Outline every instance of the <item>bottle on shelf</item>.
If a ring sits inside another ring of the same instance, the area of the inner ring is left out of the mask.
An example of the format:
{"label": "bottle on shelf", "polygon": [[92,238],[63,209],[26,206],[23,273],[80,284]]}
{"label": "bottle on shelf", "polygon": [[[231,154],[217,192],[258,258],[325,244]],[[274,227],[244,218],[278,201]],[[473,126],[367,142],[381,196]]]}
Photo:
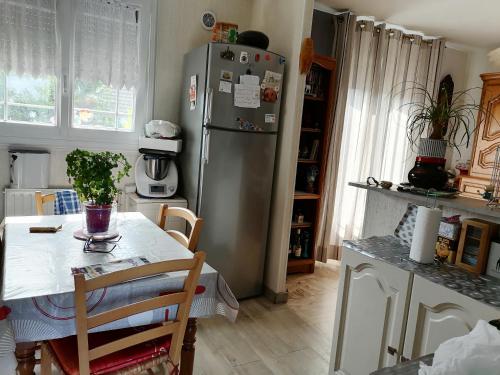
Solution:
{"label": "bottle on shelf", "polygon": [[306,259],[310,258],[310,242],[311,244],[310,237],[310,233],[309,231],[305,230],[302,237],[303,239],[302,243],[303,241],[302,252],[301,257]]}
{"label": "bottle on shelf", "polygon": [[299,229],[297,229],[296,234],[293,251],[296,258],[300,258],[302,254],[301,234],[301,230]]}

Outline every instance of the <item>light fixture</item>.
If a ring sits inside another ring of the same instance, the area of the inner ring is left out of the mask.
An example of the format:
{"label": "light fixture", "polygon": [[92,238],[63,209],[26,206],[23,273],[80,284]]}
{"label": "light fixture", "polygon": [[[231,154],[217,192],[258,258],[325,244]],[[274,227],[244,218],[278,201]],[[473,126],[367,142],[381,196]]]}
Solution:
{"label": "light fixture", "polygon": [[489,60],[492,65],[500,68],[500,48],[496,48],[488,53]]}

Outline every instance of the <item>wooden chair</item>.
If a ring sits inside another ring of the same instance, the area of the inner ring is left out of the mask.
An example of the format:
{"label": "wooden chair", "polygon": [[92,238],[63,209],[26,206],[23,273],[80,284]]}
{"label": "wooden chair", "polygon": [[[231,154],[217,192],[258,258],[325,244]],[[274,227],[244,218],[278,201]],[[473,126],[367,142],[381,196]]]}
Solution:
{"label": "wooden chair", "polygon": [[[166,233],[170,235],[180,243],[193,252],[195,252],[197,247],[203,223],[203,219],[198,217],[191,211],[185,208],[175,207],[169,208],[167,204],[162,204],[159,213],[157,221],[158,226],[166,231]],[[189,237],[179,231],[165,229],[165,226],[167,217],[179,217],[187,221],[190,225],[191,229]]]}
{"label": "wooden chair", "polygon": [[43,195],[41,191],[36,191],[35,194],[35,199],[36,211],[38,216],[43,215],[44,215],[43,205],[46,203],[55,201],[55,195],[54,193]]}
{"label": "wooden chair", "polygon": [[[135,374],[147,370],[151,373],[151,369],[164,363],[169,369],[169,374],[178,374],[182,344],[192,302],[196,287],[205,258],[205,253],[197,252],[192,259],[181,259],[150,264],[115,272],[87,280],[82,273],[74,276],[75,290],[75,304],[76,316],[75,323],[77,335],[57,340],[51,340],[42,344],[41,375],[51,375],[52,362],[65,373],[78,373],[82,375],[88,375],[97,371],[97,368],[107,374]],[[112,309],[89,317],[87,313],[86,293],[113,285],[144,277],[182,270],[189,270],[182,290]],[[136,314],[172,305],[178,305],[177,315],[175,320],[142,327],[88,334],[88,330]],[[103,370],[104,365],[107,369],[112,361],[112,371]]]}

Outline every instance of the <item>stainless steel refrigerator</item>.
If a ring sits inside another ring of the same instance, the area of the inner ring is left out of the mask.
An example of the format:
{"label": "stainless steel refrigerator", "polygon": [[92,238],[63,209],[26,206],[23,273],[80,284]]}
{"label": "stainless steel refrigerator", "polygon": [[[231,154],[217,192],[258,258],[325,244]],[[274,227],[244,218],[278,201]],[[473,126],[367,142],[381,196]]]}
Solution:
{"label": "stainless steel refrigerator", "polygon": [[283,57],[271,52],[242,45],[210,43],[192,51],[185,56],[183,77],[181,124],[183,131],[183,150],[180,156],[181,192],[187,199],[189,207],[205,220],[197,249],[207,252],[207,262],[222,274],[237,298],[251,297],[262,293],[274,168],[284,67],[285,62]]}

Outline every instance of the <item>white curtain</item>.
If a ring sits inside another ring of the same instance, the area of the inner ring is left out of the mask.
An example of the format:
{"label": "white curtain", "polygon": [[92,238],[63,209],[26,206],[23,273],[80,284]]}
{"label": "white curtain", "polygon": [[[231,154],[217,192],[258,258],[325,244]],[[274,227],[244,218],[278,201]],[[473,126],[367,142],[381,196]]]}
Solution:
{"label": "white curtain", "polygon": [[444,41],[440,39],[425,40],[421,35],[408,35],[400,30],[387,28],[382,24],[377,26],[371,21],[358,21],[354,32],[341,146],[337,177],[331,234],[332,251],[336,252],[344,239],[352,239],[360,236],[362,229],[366,195],[364,190],[348,186],[349,182],[363,182],[369,176],[373,176],[377,179],[391,181],[396,184],[407,180],[406,174],[414,162],[414,155],[410,152],[406,134],[407,107],[401,105],[408,102],[421,100],[422,96],[416,94],[412,88],[416,85],[422,85],[435,95],[439,83],[436,78],[444,47]]}
{"label": "white curtain", "polygon": [[54,75],[56,64],[56,0],[0,0],[0,71],[20,75],[27,74],[37,77],[41,75]]}
{"label": "white curtain", "polygon": [[118,89],[125,87],[129,89],[136,86],[139,68],[139,39],[138,9],[122,1],[116,0],[77,0],[74,61],[75,73],[75,78],[88,81],[101,81]]}

